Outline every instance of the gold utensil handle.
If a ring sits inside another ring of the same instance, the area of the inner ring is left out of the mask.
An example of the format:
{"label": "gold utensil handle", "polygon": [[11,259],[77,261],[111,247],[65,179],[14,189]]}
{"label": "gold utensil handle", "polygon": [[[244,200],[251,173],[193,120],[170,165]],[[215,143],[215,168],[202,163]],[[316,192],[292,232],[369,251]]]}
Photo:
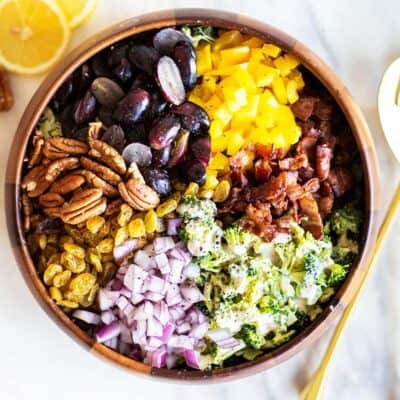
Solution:
{"label": "gold utensil handle", "polygon": [[373,266],[379,255],[382,248],[382,244],[387,234],[394,219],[397,210],[400,204],[400,183],[397,188],[381,227],[374,247],[374,251],[363,278],[352,299],[344,311],[340,320],[333,334],[320,366],[313,377],[301,392],[300,397],[301,400],[318,400],[320,395],[326,370],[331,359],[336,346],[342,334],[347,321],[362,290]]}

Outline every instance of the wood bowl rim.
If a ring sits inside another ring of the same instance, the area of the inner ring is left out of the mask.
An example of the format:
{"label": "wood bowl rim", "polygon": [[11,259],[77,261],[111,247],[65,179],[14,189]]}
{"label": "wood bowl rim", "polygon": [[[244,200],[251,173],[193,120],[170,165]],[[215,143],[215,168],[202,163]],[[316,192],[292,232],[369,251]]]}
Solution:
{"label": "wood bowl rim", "polygon": [[[291,357],[319,338],[328,328],[350,300],[365,273],[377,232],[377,218],[380,207],[378,165],[372,137],[361,111],[341,81],[321,59],[309,49],[292,37],[270,25],[260,21],[233,13],[210,9],[179,9],[154,12],[131,18],[116,24],[90,37],[66,56],[48,75],[33,95],[21,119],[14,138],[8,162],[6,176],[6,204],[7,226],[12,247],[20,270],[30,290],[47,315],[78,343],[93,353],[130,371],[146,376],[155,376],[165,380],[192,383],[212,383],[245,377],[268,369]],[[19,191],[23,160],[30,135],[40,115],[54,93],[68,75],[81,64],[100,50],[120,40],[138,33],[153,29],[182,24],[205,24],[228,29],[237,29],[243,32],[256,35],[283,48],[298,57],[302,64],[318,78],[333,96],[344,113],[355,137],[361,156],[365,181],[364,186],[366,220],[364,226],[362,250],[345,282],[327,306],[311,325],[288,342],[274,350],[254,360],[231,367],[207,371],[171,370],[154,368],[126,357],[96,342],[71,321],[64,313],[50,298],[44,285],[39,278],[28,251],[24,237],[19,207],[20,196]]]}

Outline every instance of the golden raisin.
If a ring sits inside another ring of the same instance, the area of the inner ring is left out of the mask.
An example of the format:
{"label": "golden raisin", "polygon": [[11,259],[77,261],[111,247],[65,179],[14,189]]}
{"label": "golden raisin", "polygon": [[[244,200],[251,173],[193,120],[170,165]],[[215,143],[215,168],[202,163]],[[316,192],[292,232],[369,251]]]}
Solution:
{"label": "golden raisin", "polygon": [[177,203],[175,200],[171,199],[170,199],[161,204],[157,207],[156,212],[158,217],[163,217],[172,212],[176,209],[178,204]]}
{"label": "golden raisin", "polygon": [[66,285],[70,280],[72,275],[71,271],[67,270],[64,271],[59,273],[54,276],[53,281],[53,285],[58,288],[60,288]]}
{"label": "golden raisin", "polygon": [[44,270],[43,279],[46,285],[51,285],[55,276],[63,271],[63,267],[59,264],[51,263],[53,264],[49,264],[45,271]]}
{"label": "golden raisin", "polygon": [[89,263],[94,266],[96,271],[99,272],[103,271],[102,270],[102,266],[101,259],[100,255],[96,249],[90,248],[87,251],[87,258]]}
{"label": "golden raisin", "polygon": [[225,180],[222,180],[216,187],[213,196],[213,200],[216,202],[223,202],[228,198],[230,191],[231,186],[230,185],[229,181]]}
{"label": "golden raisin", "polygon": [[145,236],[146,232],[145,225],[143,219],[139,218],[135,218],[129,223],[128,228],[129,236],[133,238],[137,238]]}
{"label": "golden raisin", "polygon": [[128,231],[129,230],[125,227],[122,227],[118,229],[117,230],[114,238],[115,246],[119,246],[120,245],[127,240],[129,236]]}
{"label": "golden raisin", "polygon": [[38,244],[41,250],[44,250],[46,248],[47,244],[47,235],[45,234],[40,234],[38,237]]}
{"label": "golden raisin", "polygon": [[97,244],[96,249],[97,249],[99,253],[111,253],[113,250],[113,245],[114,243],[112,238],[108,238],[104,239],[100,242]]}
{"label": "golden raisin", "polygon": [[79,273],[83,271],[85,269],[86,265],[85,261],[83,258],[79,258],[72,254],[73,253],[63,252],[61,256],[61,263],[69,270],[74,273]]}
{"label": "golden raisin", "polygon": [[58,287],[53,286],[49,288],[49,292],[51,299],[57,303],[58,303],[61,301],[63,297],[61,292]]}
{"label": "golden raisin", "polygon": [[198,193],[198,197],[202,199],[211,199],[213,196],[213,191],[211,190],[202,190]]}
{"label": "golden raisin", "polygon": [[191,182],[188,186],[185,192],[184,193],[185,196],[197,196],[197,195],[199,191],[199,185],[197,183]]}
{"label": "golden raisin", "polygon": [[125,204],[122,204],[120,208],[120,212],[118,216],[117,221],[120,227],[126,226],[131,219],[133,215],[133,210],[129,205],[124,203]]}
{"label": "golden raisin", "polygon": [[68,253],[73,255],[78,258],[83,259],[85,256],[85,249],[75,244],[67,243],[65,243],[64,246],[64,250]]}
{"label": "golden raisin", "polygon": [[61,306],[67,308],[74,309],[79,307],[79,303],[73,301],[67,300],[63,300],[58,303],[60,307]]}
{"label": "golden raisin", "polygon": [[60,248],[64,248],[64,244],[67,243],[73,243],[73,238],[67,235],[64,235],[60,237],[59,241],[58,245],[59,243]]}
{"label": "golden raisin", "polygon": [[89,232],[93,234],[97,234],[101,229],[105,223],[105,219],[103,217],[99,216],[93,216],[86,221],[86,227],[89,231]]}
{"label": "golden raisin", "polygon": [[66,290],[64,293],[64,298],[67,300],[79,303],[83,297],[83,296],[78,295],[69,290]]}
{"label": "golden raisin", "polygon": [[78,275],[71,280],[69,284],[69,288],[74,294],[81,295],[81,296],[85,295],[89,292],[96,282],[96,278],[93,274],[87,273],[83,273]]}
{"label": "golden raisin", "polygon": [[155,211],[153,210],[149,210],[146,214],[144,218],[144,221],[146,232],[150,234],[151,233],[152,233],[156,230],[157,226],[157,215]]}

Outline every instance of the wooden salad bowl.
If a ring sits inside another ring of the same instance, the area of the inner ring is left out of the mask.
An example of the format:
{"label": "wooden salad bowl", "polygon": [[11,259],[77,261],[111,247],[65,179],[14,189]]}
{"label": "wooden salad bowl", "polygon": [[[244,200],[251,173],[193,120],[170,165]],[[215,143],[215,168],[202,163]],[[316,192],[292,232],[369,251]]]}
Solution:
{"label": "wooden salad bowl", "polygon": [[[67,56],[52,70],[33,96],[22,117],[15,136],[9,157],[6,178],[6,208],[8,231],[14,253],[23,276],[32,293],[45,311],[69,336],[92,353],[101,356],[119,366],[142,375],[153,376],[173,381],[198,382],[217,382],[250,375],[270,368],[289,358],[315,341],[324,333],[349,302],[364,274],[376,238],[377,216],[379,209],[379,186],[377,158],[370,132],[361,112],[344,85],[325,63],[309,49],[292,37],[269,25],[237,14],[206,9],[182,9],[156,12],[132,18],[117,24],[89,38]],[[62,310],[51,299],[37,272],[28,250],[23,231],[20,210],[20,186],[23,161],[30,135],[44,109],[53,95],[67,77],[82,63],[104,48],[124,38],[146,31],[181,24],[193,24],[208,25],[229,29],[237,29],[247,34],[256,35],[294,54],[308,70],[316,76],[332,95],[343,112],[354,135],[361,155],[364,180],[365,220],[359,255],[346,280],[319,316],[305,329],[288,342],[256,359],[231,367],[206,371],[158,369],[129,358],[116,352],[97,342],[72,322]]]}

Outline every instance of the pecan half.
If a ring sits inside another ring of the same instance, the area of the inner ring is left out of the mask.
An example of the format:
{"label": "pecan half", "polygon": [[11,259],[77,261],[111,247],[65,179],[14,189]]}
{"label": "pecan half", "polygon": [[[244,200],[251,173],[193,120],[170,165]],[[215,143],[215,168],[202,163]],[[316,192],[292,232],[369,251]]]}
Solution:
{"label": "pecan half", "polygon": [[11,109],[14,103],[13,93],[12,92],[7,72],[2,68],[0,66],[0,111],[7,111]]}
{"label": "pecan half", "polygon": [[47,181],[45,178],[47,170],[47,167],[43,165],[39,165],[30,170],[23,179],[21,183],[21,188],[26,191],[29,197],[38,197],[47,190],[51,182]]}
{"label": "pecan half", "polygon": [[121,175],[124,175],[126,171],[126,165],[124,160],[117,150],[108,144],[102,141],[98,140],[92,140],[90,144],[91,148],[89,155],[94,158],[99,160]]}
{"label": "pecan half", "polygon": [[102,165],[86,157],[81,157],[80,160],[81,165],[86,169],[94,173],[104,180],[113,185],[117,185],[121,181],[121,177],[108,167]]}
{"label": "pecan half", "polygon": [[61,207],[59,206],[57,207],[47,207],[43,208],[43,212],[50,217],[60,217],[61,215]]}
{"label": "pecan half", "polygon": [[41,135],[36,135],[33,139],[33,148],[31,156],[28,163],[28,168],[31,168],[39,163],[41,159],[42,154],[42,150],[45,142]]}
{"label": "pecan half", "polygon": [[90,145],[94,139],[95,140],[99,139],[100,133],[100,131],[103,125],[102,122],[91,122],[93,123],[89,123],[88,137],[88,141]]}
{"label": "pecan half", "polygon": [[68,171],[76,168],[79,167],[79,162],[78,158],[72,157],[68,157],[70,158],[66,158],[58,159],[49,164],[45,177],[46,180],[50,182],[54,182],[60,174],[66,171]]}
{"label": "pecan half", "polygon": [[54,137],[46,140],[43,149],[43,155],[49,159],[53,160],[66,157],[69,155],[80,155],[85,154],[90,150],[87,144],[81,141],[69,138],[61,137]]}
{"label": "pecan half", "polygon": [[74,173],[82,175],[91,186],[101,189],[104,195],[108,197],[114,197],[118,196],[118,190],[113,186],[92,172],[88,170],[81,170],[77,171],[74,171]]}
{"label": "pecan half", "polygon": [[134,178],[142,182],[142,183],[146,183],[145,182],[144,178],[139,169],[136,163],[132,162],[128,169],[126,173],[126,178],[129,179]]}
{"label": "pecan half", "polygon": [[132,178],[125,183],[121,182],[118,186],[118,188],[122,198],[133,208],[140,211],[143,211],[151,209],[158,205],[160,201],[158,194],[150,187],[145,184],[139,180],[134,178]]}
{"label": "pecan half", "polygon": [[22,193],[21,198],[21,202],[23,214],[23,228],[25,232],[29,232],[31,224],[31,220],[30,218],[32,214],[33,210],[33,208],[31,200],[27,195],[26,193]]}
{"label": "pecan half", "polygon": [[61,219],[66,223],[77,225],[96,215],[101,215],[105,211],[107,204],[106,199],[102,195],[102,191],[99,189],[86,189],[74,195],[68,203],[64,203],[61,209]]}
{"label": "pecan half", "polygon": [[121,205],[124,203],[123,199],[119,198],[109,203],[105,211],[104,216],[109,217],[109,216],[113,216],[119,213]]}
{"label": "pecan half", "polygon": [[78,173],[78,171],[74,171],[74,172],[63,177],[55,181],[50,188],[50,192],[57,193],[63,195],[71,192],[76,190],[85,183],[85,178]]}
{"label": "pecan half", "polygon": [[48,192],[44,194],[39,197],[39,203],[43,208],[50,207],[56,207],[61,206],[64,202],[64,198],[60,195],[61,194]]}

